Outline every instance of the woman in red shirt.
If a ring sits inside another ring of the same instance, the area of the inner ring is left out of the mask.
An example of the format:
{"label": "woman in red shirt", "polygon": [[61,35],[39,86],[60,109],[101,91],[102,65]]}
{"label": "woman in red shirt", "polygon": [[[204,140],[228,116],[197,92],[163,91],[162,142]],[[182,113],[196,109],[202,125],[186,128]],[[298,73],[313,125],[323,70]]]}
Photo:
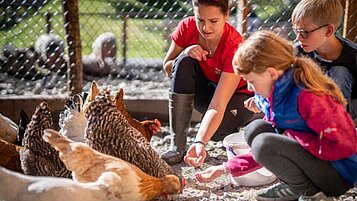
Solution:
{"label": "woman in red shirt", "polygon": [[233,56],[239,45],[243,40],[241,36],[232,25],[227,22],[229,15],[229,9],[228,0],[192,0],[194,16],[183,19],[171,36],[172,42],[163,62],[163,67],[168,77],[171,77],[171,86],[169,94],[169,106],[171,142],[169,150],[162,155],[162,158],[170,164],[174,164],[180,162],[186,149],[186,135],[189,128],[191,117],[193,107],[204,114],[201,124],[194,143],[189,149],[185,160],[188,164],[199,159],[202,163],[207,155],[203,147],[212,137],[212,140],[221,140],[227,135],[234,132],[251,119],[254,114],[243,107],[243,102],[251,96],[251,92],[247,90],[246,83],[241,77],[234,74],[232,63]]}

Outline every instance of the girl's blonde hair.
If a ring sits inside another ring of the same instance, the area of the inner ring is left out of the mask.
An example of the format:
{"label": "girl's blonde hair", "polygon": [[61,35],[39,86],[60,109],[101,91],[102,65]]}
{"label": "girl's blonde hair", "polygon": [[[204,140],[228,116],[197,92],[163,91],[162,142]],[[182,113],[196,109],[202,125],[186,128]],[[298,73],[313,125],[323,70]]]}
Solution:
{"label": "girl's blonde hair", "polygon": [[341,4],[339,0],[301,0],[294,9],[292,15],[291,19],[293,26],[302,24],[303,25],[309,23],[313,23],[319,26],[330,24],[334,24],[336,31],[340,24],[342,19],[343,9]]}
{"label": "girl's blonde hair", "polygon": [[286,71],[293,67],[295,68],[294,76],[294,80],[297,85],[301,87],[301,82],[304,86],[305,90],[311,91],[320,94],[328,94],[335,98],[340,103],[343,105],[347,104],[346,100],[337,85],[329,77],[325,75],[314,61],[305,57],[296,57],[292,45],[282,38],[270,31],[260,31],[256,32],[241,44],[234,56],[233,61],[233,67],[236,74],[247,74],[251,72],[260,73],[264,72],[268,67],[272,67],[278,70]]}

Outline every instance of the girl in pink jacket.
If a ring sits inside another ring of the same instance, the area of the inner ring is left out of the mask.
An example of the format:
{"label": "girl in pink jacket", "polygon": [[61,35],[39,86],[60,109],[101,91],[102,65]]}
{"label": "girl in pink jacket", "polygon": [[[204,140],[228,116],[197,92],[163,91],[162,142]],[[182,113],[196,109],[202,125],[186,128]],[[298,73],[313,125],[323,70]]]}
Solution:
{"label": "girl in pink jacket", "polygon": [[293,48],[289,43],[272,32],[266,31],[259,31],[247,39],[238,49],[233,60],[234,71],[243,77],[248,83],[248,89],[255,93],[254,97],[246,101],[246,107],[254,112],[264,112],[265,120],[259,119],[254,121],[245,128],[245,139],[252,150],[249,154],[241,155],[231,159],[222,165],[214,166],[196,174],[197,181],[209,182],[221,175],[228,172],[237,177],[246,174],[262,167],[266,168],[276,175],[281,182],[258,193],[257,200],[328,200],[326,196],[338,196],[343,194],[348,190],[356,185],[357,177],[357,134],[354,123],[345,109],[346,101],[336,84],[319,70],[318,66],[312,60],[295,56]]}

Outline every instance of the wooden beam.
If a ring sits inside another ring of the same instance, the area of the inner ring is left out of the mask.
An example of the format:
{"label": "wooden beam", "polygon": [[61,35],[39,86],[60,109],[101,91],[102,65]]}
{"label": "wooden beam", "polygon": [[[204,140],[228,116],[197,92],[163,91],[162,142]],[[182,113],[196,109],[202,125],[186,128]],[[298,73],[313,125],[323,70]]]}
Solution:
{"label": "wooden beam", "polygon": [[343,37],[347,38],[356,43],[357,43],[357,0],[344,0],[346,1],[341,1],[341,2],[344,7],[345,12],[343,26]]}
{"label": "wooden beam", "polygon": [[[52,115],[54,125],[53,125],[56,130],[59,130],[59,126],[58,124],[60,111],[61,113],[64,109],[65,102],[70,97],[64,96],[39,96],[33,97],[15,96],[10,97],[0,97],[0,113],[5,116],[9,118],[17,124],[20,120],[20,110],[23,109],[30,117],[34,112],[36,107],[43,101],[44,101],[49,105]],[[124,99],[127,111],[135,118],[140,121],[143,120],[157,118],[161,122],[169,122],[168,100],[164,99],[146,99],[142,100]],[[194,109],[192,115],[191,122],[196,123],[201,122],[202,114]]]}

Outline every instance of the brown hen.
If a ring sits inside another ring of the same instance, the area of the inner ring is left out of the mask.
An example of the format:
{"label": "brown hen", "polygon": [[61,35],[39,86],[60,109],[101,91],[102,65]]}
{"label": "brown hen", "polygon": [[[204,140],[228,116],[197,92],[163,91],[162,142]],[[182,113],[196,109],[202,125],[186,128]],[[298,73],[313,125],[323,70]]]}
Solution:
{"label": "brown hen", "polygon": [[[152,136],[157,133],[160,129],[161,128],[161,124],[158,119],[150,120],[145,120],[140,122],[134,118],[127,112],[124,101],[123,96],[124,98],[124,93],[123,89],[120,88],[116,94],[116,95],[113,100],[113,101],[116,106],[118,110],[126,119],[132,127],[136,129],[150,142]],[[83,111],[85,112],[88,107],[89,103],[94,100],[94,99],[100,92],[99,88],[96,82],[92,81],[90,90],[85,102],[83,106]],[[104,90],[108,90],[110,89],[106,89]]]}
{"label": "brown hen", "polygon": [[83,143],[75,142],[70,140],[53,130],[47,129],[44,133],[43,139],[51,144],[55,149],[59,151],[59,156],[69,170],[73,171],[73,178],[79,182],[95,182],[103,172],[114,172],[119,178],[120,184],[117,183],[115,195],[122,200],[151,200],[157,196],[171,194],[176,194],[182,191],[184,184],[176,175],[168,175],[158,178],[148,175],[134,165],[118,158],[101,153],[92,149]]}
{"label": "brown hen", "polygon": [[132,117],[126,110],[126,108],[123,97],[124,97],[124,93],[123,89],[120,88],[117,93],[114,100],[114,103],[119,111],[122,113],[129,123],[130,125],[136,129],[150,142],[153,135],[157,133],[160,129],[161,128],[161,124],[158,119],[152,120],[145,120],[140,122]]}
{"label": "brown hen", "polygon": [[20,158],[19,151],[23,148],[14,144],[1,139],[0,140],[0,166],[4,167],[11,170],[22,173],[23,172],[21,168]]}

